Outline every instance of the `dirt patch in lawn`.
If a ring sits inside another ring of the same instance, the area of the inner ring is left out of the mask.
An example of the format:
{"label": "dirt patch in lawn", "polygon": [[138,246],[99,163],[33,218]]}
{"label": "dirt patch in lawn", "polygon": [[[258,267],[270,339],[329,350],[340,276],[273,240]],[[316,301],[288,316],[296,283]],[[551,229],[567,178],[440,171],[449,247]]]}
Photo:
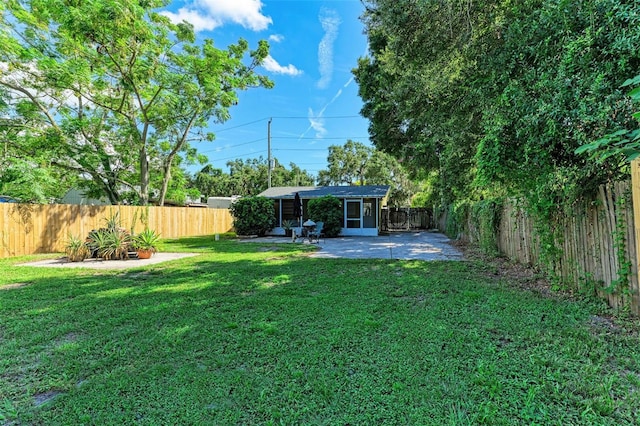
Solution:
{"label": "dirt patch in lawn", "polygon": [[454,246],[463,253],[465,258],[469,260],[482,262],[487,265],[486,274],[487,277],[507,280],[513,285],[525,290],[531,291],[547,297],[557,297],[561,295],[557,292],[552,291],[549,281],[537,270],[530,266],[517,263],[505,257],[494,257],[488,256],[475,247],[461,241],[453,240],[449,243]]}
{"label": "dirt patch in lawn", "polygon": [[28,286],[32,284],[33,283],[26,282],[22,282],[24,283],[12,283],[1,286],[0,287],[0,291],[5,290],[9,290],[22,288]]}
{"label": "dirt patch in lawn", "polygon": [[36,394],[33,397],[35,407],[39,407],[48,403],[54,400],[57,396],[62,394],[64,392],[53,390],[45,392]]}

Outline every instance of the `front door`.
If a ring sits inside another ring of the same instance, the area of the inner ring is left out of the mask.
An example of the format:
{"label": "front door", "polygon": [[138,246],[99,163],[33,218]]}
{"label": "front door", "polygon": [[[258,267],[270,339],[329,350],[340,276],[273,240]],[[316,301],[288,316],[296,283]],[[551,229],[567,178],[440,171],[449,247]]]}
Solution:
{"label": "front door", "polygon": [[362,213],[362,200],[346,200],[346,229],[357,229],[361,228]]}

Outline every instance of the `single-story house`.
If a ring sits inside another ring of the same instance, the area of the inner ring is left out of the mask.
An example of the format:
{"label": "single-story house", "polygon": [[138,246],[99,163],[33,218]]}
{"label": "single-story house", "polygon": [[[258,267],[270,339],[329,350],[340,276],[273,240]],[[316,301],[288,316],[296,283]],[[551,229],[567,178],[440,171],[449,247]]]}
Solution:
{"label": "single-story house", "polygon": [[70,189],[62,198],[59,204],[83,205],[93,205],[97,206],[104,205],[109,205],[111,204],[107,197],[101,197],[100,199],[90,198],[85,194],[85,192],[79,189]]}
{"label": "single-story house", "polygon": [[273,199],[276,213],[277,225],[269,234],[276,235],[284,235],[285,231],[281,224],[286,220],[295,221],[297,232],[300,232],[300,218],[294,215],[296,193],[302,204],[302,223],[308,219],[316,220],[308,215],[308,204],[309,200],[329,195],[336,197],[342,202],[343,220],[341,235],[348,236],[377,236],[380,230],[381,216],[381,210],[386,201],[390,187],[386,185],[367,185],[363,186],[338,186],[272,187],[258,195]]}

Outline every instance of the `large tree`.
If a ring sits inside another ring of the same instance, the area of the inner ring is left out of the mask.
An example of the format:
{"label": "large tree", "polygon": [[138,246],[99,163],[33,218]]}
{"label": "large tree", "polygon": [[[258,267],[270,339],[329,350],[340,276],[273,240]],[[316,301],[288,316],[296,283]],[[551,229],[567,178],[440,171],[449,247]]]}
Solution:
{"label": "large tree", "polygon": [[21,117],[14,113],[15,109],[10,101],[8,93],[0,88],[0,194],[11,196],[23,202],[29,202],[46,203],[63,195],[66,188],[72,185],[76,179],[68,176],[52,166],[45,151],[40,148],[40,142],[31,136],[27,129],[33,126],[38,126],[37,121],[29,118],[29,114],[25,114]]}
{"label": "large tree", "polygon": [[174,25],[156,11],[167,4],[161,0],[105,0],[97,2],[61,2],[54,0],[23,1],[11,0],[2,9],[0,36],[0,63],[4,68],[0,83],[10,94],[8,98],[17,114],[38,122],[21,133],[37,140],[49,154],[50,163],[90,179],[93,189],[103,190],[114,204],[120,202],[122,188],[136,191],[140,203],[145,204],[149,201],[151,173],[160,173],[162,183],[156,189],[161,205],[168,190],[172,167],[177,156],[195,158],[188,142],[194,138],[214,138],[201,132],[212,121],[222,122],[229,118],[229,107],[237,102],[237,91],[253,87],[272,87],[272,81],[254,71],[268,54],[268,44],[261,40],[256,50],[250,51],[247,42],[242,40],[224,50],[216,48],[210,38],[196,44],[192,25],[185,23]]}
{"label": "large tree", "polygon": [[[239,195],[246,196],[257,195],[268,188],[268,162],[262,157],[258,158],[243,160],[239,159],[227,162],[229,173],[225,173],[222,169],[218,169],[208,165],[196,174],[194,180],[194,186],[205,196],[226,196]],[[294,163],[290,163],[289,170],[276,159],[271,173],[272,186],[309,186],[315,183],[313,176]]]}
{"label": "large tree", "polygon": [[449,193],[465,193],[472,178],[470,165],[479,133],[478,111],[473,108],[481,100],[474,91],[471,81],[465,79],[465,72],[476,67],[475,56],[487,49],[477,40],[484,39],[483,18],[478,12],[479,7],[476,2],[445,1],[374,0],[365,2],[366,10],[363,17],[369,41],[369,55],[360,59],[354,73],[364,105],[361,113],[370,120],[369,133],[375,147],[401,160],[404,166],[418,176],[424,176],[433,170],[451,170]]}
{"label": "large tree", "polygon": [[212,165],[207,165],[195,174],[193,181],[193,186],[197,188],[204,197],[227,197],[234,195],[232,191],[229,176],[222,169],[213,167]]}
{"label": "large tree", "polygon": [[335,145],[329,146],[329,153],[327,158],[328,169],[319,171],[318,181],[320,185],[390,185],[391,189],[388,204],[394,206],[407,206],[411,204],[411,198],[417,190],[417,186],[410,178],[408,174],[397,159],[388,154],[355,141],[349,140],[343,146]]}
{"label": "large tree", "polygon": [[640,19],[635,2],[624,0],[514,0],[457,1],[367,0],[363,19],[369,39],[369,55],[361,60],[354,72],[364,104],[362,114],[370,120],[370,135],[376,147],[397,157],[416,172],[438,172],[437,188],[445,203],[500,194],[520,195],[541,206],[553,206],[559,201],[574,199],[605,180],[619,177],[619,162],[594,164],[575,154],[575,148],[619,128],[630,128],[633,109],[619,86],[627,79],[636,75],[640,64]]}
{"label": "large tree", "polygon": [[349,140],[342,146],[332,144],[329,148],[329,153],[327,159],[328,165],[328,169],[319,172],[319,181],[321,185],[352,185],[356,184],[365,185],[365,174],[366,168],[373,151],[371,148],[359,142]]}

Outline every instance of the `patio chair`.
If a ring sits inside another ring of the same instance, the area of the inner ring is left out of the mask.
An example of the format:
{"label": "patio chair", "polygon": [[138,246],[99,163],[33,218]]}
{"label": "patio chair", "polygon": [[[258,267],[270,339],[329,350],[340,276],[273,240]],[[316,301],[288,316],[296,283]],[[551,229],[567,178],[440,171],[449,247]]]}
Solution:
{"label": "patio chair", "polygon": [[316,222],[316,226],[314,230],[309,232],[308,234],[309,240],[310,243],[314,243],[314,242],[319,244],[321,236],[322,237],[324,237],[323,231],[323,227],[324,223],[320,221]]}

